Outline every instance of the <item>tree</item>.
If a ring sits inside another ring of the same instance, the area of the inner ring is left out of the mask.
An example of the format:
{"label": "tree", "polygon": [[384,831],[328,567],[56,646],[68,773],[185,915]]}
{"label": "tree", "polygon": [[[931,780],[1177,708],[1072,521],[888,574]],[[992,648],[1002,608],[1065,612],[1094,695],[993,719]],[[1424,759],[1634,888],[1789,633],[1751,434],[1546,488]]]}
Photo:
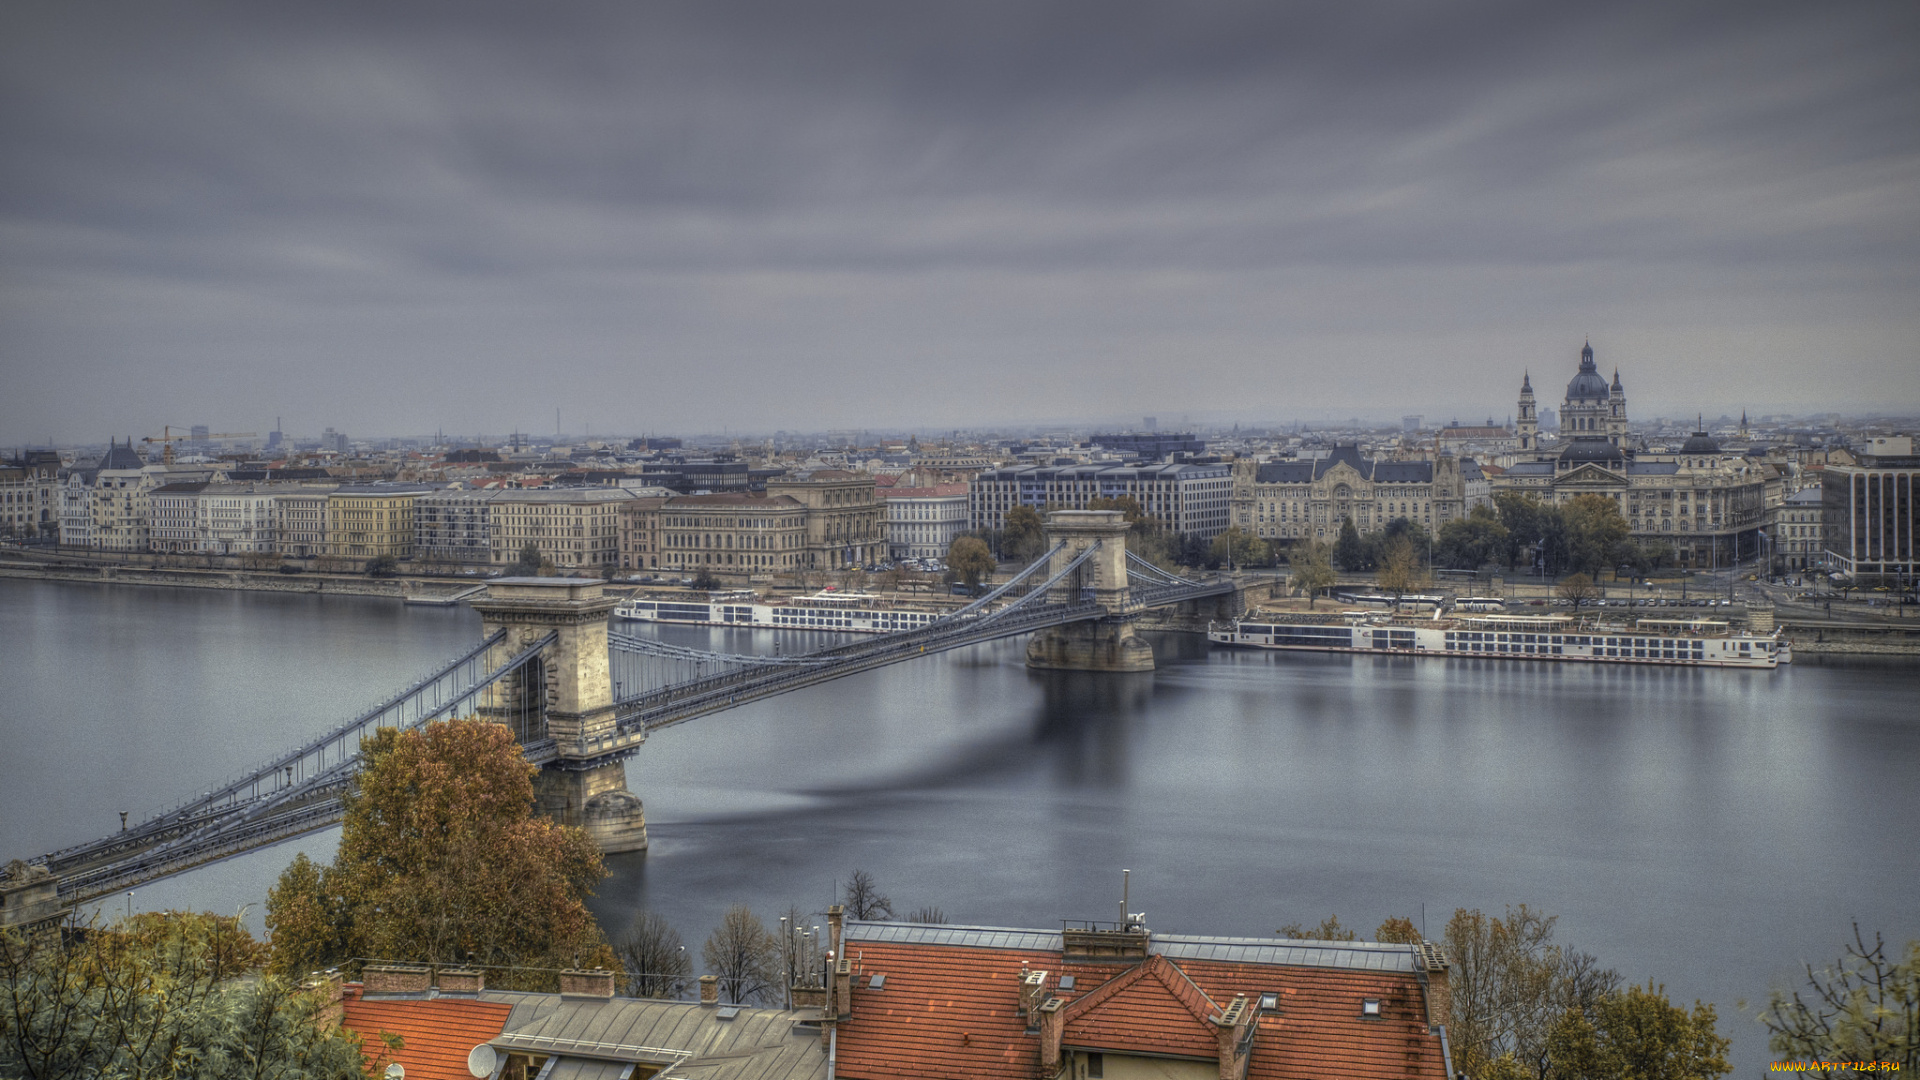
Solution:
{"label": "tree", "polygon": [[1386,542],[1383,558],[1377,578],[1379,586],[1393,594],[1397,604],[1400,597],[1408,592],[1415,591],[1428,585],[1431,579],[1409,537],[1402,535],[1393,537]]}
{"label": "tree", "polygon": [[1589,576],[1583,573],[1574,573],[1561,580],[1556,587],[1556,593],[1562,599],[1566,600],[1577,609],[1600,595],[1600,589]]}
{"label": "tree", "polygon": [[626,931],[613,945],[614,952],[625,971],[627,993],[635,997],[663,999],[678,999],[685,996],[691,984],[693,969],[680,936],[660,914],[648,911],[638,911]]}
{"label": "tree", "polygon": [[864,568],[859,566],[850,566],[841,573],[841,587],[844,591],[853,592],[865,591],[869,583],[870,576]]}
{"label": "tree", "polygon": [[493,981],[505,988],[542,989],[557,985],[557,968],[613,967],[614,958],[584,902],[604,874],[599,853],[582,831],[533,816],[533,768],[506,726],[458,719],[409,730],[383,729],[362,742],[362,767],[346,797],[341,839],[333,864],[319,869],[298,857],[268,894],[267,924],[272,934],[273,970],[284,975],[374,957],[503,969]]}
{"label": "tree", "polygon": [[1436,560],[1451,569],[1479,569],[1505,551],[1509,532],[1493,509],[1482,505],[1473,508],[1466,517],[1449,521],[1441,526],[1436,542]]}
{"label": "tree", "polygon": [[532,541],[527,541],[518,554],[516,562],[508,566],[505,571],[505,576],[516,577],[525,577],[536,576],[541,572],[542,556],[538,545]]}
{"label": "tree", "polygon": [[951,543],[945,560],[950,570],[959,575],[966,585],[970,593],[977,594],[979,584],[982,578],[992,573],[996,565],[994,558],[984,542],[975,537],[959,536]]}
{"label": "tree", "polygon": [[1506,530],[1504,553],[1509,571],[1517,568],[1522,556],[1540,542],[1545,534],[1547,518],[1554,510],[1531,496],[1513,492],[1502,492],[1494,496],[1500,522]]}
{"label": "tree", "polygon": [[1215,537],[1210,547],[1210,561],[1230,562],[1241,567],[1270,565],[1273,557],[1270,545],[1263,539],[1233,525]]}
{"label": "tree", "polygon": [[842,901],[847,918],[865,921],[885,921],[895,917],[891,899],[881,892],[872,876],[862,869],[854,869],[843,891]]}
{"label": "tree", "polygon": [[234,918],[187,912],[143,914],[107,927],[77,919],[60,928],[0,929],[0,1075],[62,1080],[107,1076],[179,1078],[183,1080],[236,1076],[273,1080],[316,1077],[358,1080],[362,1075],[360,1049],[350,1034],[314,1022],[322,1003],[278,977],[257,975],[266,951]]}
{"label": "tree", "polygon": [[1561,515],[1565,529],[1568,566],[1594,578],[1603,570],[1630,559],[1634,552],[1629,542],[1630,528],[1613,499],[1603,495],[1590,493],[1576,496],[1562,508]]}
{"label": "tree", "polygon": [[1332,565],[1328,546],[1320,541],[1308,541],[1293,555],[1290,579],[1294,586],[1304,592],[1309,600],[1309,608],[1313,609],[1318,591],[1338,581],[1338,576]]}
{"label": "tree", "polygon": [[1130,524],[1136,524],[1148,518],[1135,497],[1130,495],[1122,495],[1115,497],[1096,497],[1087,501],[1086,508],[1090,510],[1108,510],[1119,511]]}
{"label": "tree", "polygon": [[717,590],[723,587],[721,580],[708,568],[702,567],[694,576],[690,587],[697,590],[710,591]]}
{"label": "tree", "polygon": [[780,946],[763,922],[745,905],[736,905],[729,908],[702,948],[708,974],[718,975],[721,991],[729,1003],[744,1004],[770,1000],[780,983]]}
{"label": "tree", "polygon": [[945,924],[947,920],[943,910],[936,906],[926,906],[914,910],[907,915],[905,921],[914,923],[929,924]]}
{"label": "tree", "polygon": [[1715,1009],[1697,1001],[1691,1013],[1670,1003],[1662,988],[1649,983],[1645,988],[1630,986],[1626,991],[1601,994],[1586,1009],[1568,1008],[1557,1020],[1547,1038],[1547,1067],[1541,1074],[1544,1080],[1710,1080],[1732,1071],[1725,1055],[1731,1041],[1717,1035]]}
{"label": "tree", "polygon": [[1291,923],[1282,927],[1278,934],[1284,937],[1297,940],[1350,941],[1357,940],[1357,932],[1343,927],[1336,915],[1331,915],[1315,927],[1306,927],[1300,923]]}
{"label": "tree", "polygon": [[391,577],[398,573],[398,561],[394,556],[382,554],[369,561],[366,571],[369,576],[376,577]]}
{"label": "tree", "polygon": [[1419,944],[1423,939],[1418,929],[1410,919],[1402,917],[1389,917],[1376,930],[1373,940],[1385,943]]}
{"label": "tree", "polygon": [[1483,1078],[1502,1074],[1495,1063],[1504,1058],[1522,1071],[1505,1074],[1543,1078],[1551,1061],[1548,1038],[1560,1016],[1570,1008],[1586,1013],[1600,996],[1617,989],[1618,973],[1600,968],[1592,956],[1552,944],[1554,919],[1522,905],[1508,909],[1504,919],[1491,918],[1476,910],[1458,909],[1448,923],[1443,942],[1452,962],[1450,1033],[1457,1067],[1468,1075]]}
{"label": "tree", "polygon": [[1365,547],[1351,517],[1343,517],[1333,555],[1334,560],[1341,570],[1351,572],[1365,569],[1368,564]]}
{"label": "tree", "polygon": [[1769,1046],[1778,1055],[1797,1060],[1897,1061],[1906,1070],[1920,1069],[1920,940],[1908,941],[1903,955],[1889,951],[1880,933],[1869,948],[1856,921],[1853,942],[1846,945],[1837,963],[1818,970],[1806,964],[1806,989],[1787,994],[1775,989],[1758,1018],[1770,1033]]}
{"label": "tree", "polygon": [[1027,506],[1016,506],[1007,511],[1003,528],[1003,552],[1011,560],[1022,563],[1027,563],[1038,557],[1045,549],[1044,522],[1037,510]]}

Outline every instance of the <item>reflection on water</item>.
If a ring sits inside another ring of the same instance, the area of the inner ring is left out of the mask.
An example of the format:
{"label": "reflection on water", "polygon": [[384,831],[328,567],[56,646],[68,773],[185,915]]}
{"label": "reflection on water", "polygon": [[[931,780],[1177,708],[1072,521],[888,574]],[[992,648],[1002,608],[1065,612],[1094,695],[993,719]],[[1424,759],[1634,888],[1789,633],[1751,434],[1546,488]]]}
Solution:
{"label": "reflection on water", "polygon": [[[1425,916],[1434,935],[1454,907],[1528,902],[1561,915],[1560,936],[1637,980],[1662,980],[1677,999],[1716,1001],[1744,1075],[1765,1058],[1764,1042],[1732,1006],[1793,975],[1800,960],[1833,957],[1851,916],[1899,941],[1920,935],[1920,895],[1918,667],[1808,656],[1776,673],[1211,651],[1197,637],[1156,636],[1157,672],[1122,676],[1027,672],[1020,640],[895,665],[655,733],[628,770],[647,807],[653,850],[615,858],[594,907],[615,932],[642,905],[662,911],[695,950],[729,903],[822,911],[852,868],[873,872],[901,912],[934,904],[954,920],[1037,926],[1113,913],[1119,868],[1132,868],[1135,905],[1158,930],[1256,935],[1335,913],[1363,930],[1392,915]],[[472,643],[479,627],[471,613],[362,600],[0,582],[0,622],[11,634],[9,661],[0,667],[0,843],[7,858],[91,837],[118,823],[113,810],[162,804],[342,718]],[[254,904],[295,848],[286,845],[142,890],[135,906]],[[676,642],[732,652],[772,650],[772,631],[655,628]],[[304,842],[324,858],[332,838]]]}

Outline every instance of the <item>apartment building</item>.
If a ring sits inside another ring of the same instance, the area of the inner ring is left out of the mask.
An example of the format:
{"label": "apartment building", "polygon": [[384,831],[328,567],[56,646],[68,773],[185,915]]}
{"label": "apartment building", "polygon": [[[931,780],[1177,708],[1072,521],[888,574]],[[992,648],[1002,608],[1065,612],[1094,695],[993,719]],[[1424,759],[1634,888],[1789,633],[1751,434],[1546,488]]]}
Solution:
{"label": "apartment building", "polygon": [[1207,541],[1227,529],[1232,521],[1233,473],[1229,463],[1177,461],[1149,465],[1123,464],[1026,465],[985,471],[974,477],[969,496],[969,527],[976,530],[1004,529],[1006,513],[1015,506],[1027,506],[1038,511],[1049,509],[1084,509],[1095,498],[1132,497],[1147,515],[1160,519],[1173,532],[1194,534]]}

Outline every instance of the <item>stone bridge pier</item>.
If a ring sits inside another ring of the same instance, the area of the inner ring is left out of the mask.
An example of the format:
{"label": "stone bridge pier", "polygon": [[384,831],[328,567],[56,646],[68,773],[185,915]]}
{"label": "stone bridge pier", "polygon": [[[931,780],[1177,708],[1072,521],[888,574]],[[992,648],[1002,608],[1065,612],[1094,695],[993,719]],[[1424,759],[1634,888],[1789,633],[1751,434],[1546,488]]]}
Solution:
{"label": "stone bridge pier", "polygon": [[551,631],[558,636],[538,656],[495,684],[483,697],[479,717],[508,725],[524,745],[554,740],[557,757],[543,765],[534,783],[538,809],[561,823],[582,827],[605,854],[647,849],[648,844],[642,801],[628,789],[624,761],[644,740],[644,733],[620,734],[616,724],[608,648],[608,616],[619,600],[605,595],[602,580],[557,578],[500,578],[489,583],[488,595],[469,602],[482,615],[486,635],[503,628],[508,632],[487,659],[495,669]]}
{"label": "stone bridge pier", "polygon": [[1045,534],[1049,549],[1064,541],[1066,546],[1054,554],[1047,574],[1051,578],[1097,542],[1100,548],[1084,563],[1054,586],[1048,603],[1065,604],[1091,599],[1105,608],[1102,616],[1036,632],[1027,649],[1027,665],[1036,669],[1123,672],[1152,671],[1155,665],[1151,646],[1135,634],[1134,622],[1141,609],[1132,599],[1128,573],[1126,539],[1130,526],[1119,511],[1054,511],[1045,522]]}

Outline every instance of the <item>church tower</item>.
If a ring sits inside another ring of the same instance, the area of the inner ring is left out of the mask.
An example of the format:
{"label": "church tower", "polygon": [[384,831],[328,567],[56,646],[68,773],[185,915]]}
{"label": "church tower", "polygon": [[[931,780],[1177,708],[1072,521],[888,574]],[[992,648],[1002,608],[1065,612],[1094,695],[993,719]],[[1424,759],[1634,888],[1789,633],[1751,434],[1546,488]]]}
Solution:
{"label": "church tower", "polygon": [[1535,399],[1528,372],[1523,375],[1523,382],[1518,403],[1517,428],[1520,451],[1531,451],[1539,449],[1538,440],[1538,425],[1535,407]]}
{"label": "church tower", "polygon": [[1606,428],[1609,439],[1616,446],[1623,446],[1627,437],[1626,399],[1617,367],[1610,387],[1609,410]]}

